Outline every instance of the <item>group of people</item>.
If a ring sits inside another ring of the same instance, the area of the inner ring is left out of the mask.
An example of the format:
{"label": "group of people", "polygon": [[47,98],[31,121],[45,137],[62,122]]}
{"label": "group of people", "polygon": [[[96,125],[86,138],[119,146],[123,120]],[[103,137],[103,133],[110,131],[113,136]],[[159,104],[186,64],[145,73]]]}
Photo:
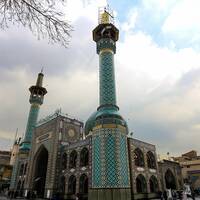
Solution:
{"label": "group of people", "polygon": [[163,192],[159,191],[158,194],[159,192],[159,196],[161,200],[174,200],[178,199],[183,200],[187,200],[188,198],[189,197],[195,200],[195,195],[194,193],[190,193],[192,194],[188,196],[188,195],[185,191],[181,190],[178,191],[169,189],[167,190],[166,190]]}

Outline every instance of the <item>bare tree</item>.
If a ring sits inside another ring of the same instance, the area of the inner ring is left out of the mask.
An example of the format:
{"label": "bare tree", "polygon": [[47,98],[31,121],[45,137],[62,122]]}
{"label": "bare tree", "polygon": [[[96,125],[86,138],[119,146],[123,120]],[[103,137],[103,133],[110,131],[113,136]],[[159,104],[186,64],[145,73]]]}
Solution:
{"label": "bare tree", "polygon": [[42,38],[46,38],[52,43],[59,43],[65,47],[67,47],[69,42],[70,32],[72,31],[72,27],[64,18],[64,13],[58,10],[60,4],[64,4],[64,0],[0,0],[0,28],[7,28],[11,22],[14,24],[21,24],[24,26],[29,28],[38,38],[38,39]]}

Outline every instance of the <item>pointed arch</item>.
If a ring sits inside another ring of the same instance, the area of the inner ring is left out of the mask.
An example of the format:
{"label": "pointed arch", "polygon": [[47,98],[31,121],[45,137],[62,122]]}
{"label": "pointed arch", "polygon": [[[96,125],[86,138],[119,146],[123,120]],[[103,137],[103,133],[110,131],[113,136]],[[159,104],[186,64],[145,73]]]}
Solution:
{"label": "pointed arch", "polygon": [[17,184],[17,190],[20,190],[21,188],[21,180],[19,180]]}
{"label": "pointed arch", "polygon": [[34,157],[34,173],[33,184],[33,188],[37,193],[38,197],[39,197],[43,198],[44,196],[45,187],[46,179],[46,173],[47,169],[48,161],[49,154],[48,151],[44,145],[41,145],[36,153]]}
{"label": "pointed arch", "polygon": [[19,175],[22,176],[24,171],[24,165],[23,162],[20,166],[20,168]]}
{"label": "pointed arch", "polygon": [[89,160],[89,152],[87,148],[85,147],[81,150],[80,155],[80,165],[81,167],[86,166],[88,166]]}
{"label": "pointed arch", "polygon": [[176,180],[174,175],[170,169],[167,169],[166,173],[165,174],[165,180],[166,188],[169,189],[176,189]]}
{"label": "pointed arch", "polygon": [[157,178],[153,175],[152,175],[149,180],[150,192],[154,193],[158,192],[158,182]]}
{"label": "pointed arch", "polygon": [[80,177],[79,182],[79,193],[82,194],[87,194],[88,192],[88,178],[86,174],[82,174]]}
{"label": "pointed arch", "polygon": [[70,154],[69,163],[69,168],[71,169],[72,168],[76,168],[77,158],[77,153],[74,149]]}
{"label": "pointed arch", "polygon": [[62,170],[65,170],[67,167],[67,154],[65,153],[63,153],[62,158]]}
{"label": "pointed arch", "polygon": [[76,177],[73,175],[72,174],[69,178],[68,183],[68,193],[71,194],[76,194]]}
{"label": "pointed arch", "polygon": [[66,181],[65,176],[61,176],[60,183],[60,188],[61,194],[63,197],[65,193],[65,189]]}
{"label": "pointed arch", "polygon": [[155,155],[150,151],[148,151],[146,155],[147,155],[147,160],[148,168],[152,169],[156,169],[156,162]]}
{"label": "pointed arch", "polygon": [[136,187],[137,193],[146,193],[147,191],[147,185],[145,177],[141,174],[139,174],[136,179]]}
{"label": "pointed arch", "polygon": [[144,155],[141,149],[140,148],[136,148],[134,151],[134,157],[135,165],[139,167],[144,167],[145,165],[144,159]]}

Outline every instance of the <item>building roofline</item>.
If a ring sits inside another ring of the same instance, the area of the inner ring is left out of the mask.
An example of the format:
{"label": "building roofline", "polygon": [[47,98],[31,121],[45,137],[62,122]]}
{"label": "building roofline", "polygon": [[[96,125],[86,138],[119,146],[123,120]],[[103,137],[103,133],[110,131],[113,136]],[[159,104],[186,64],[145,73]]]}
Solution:
{"label": "building roofline", "polygon": [[53,114],[52,114],[45,117],[41,119],[37,122],[36,127],[38,127],[49,122],[50,121],[55,119],[59,117],[63,117],[67,119],[73,120],[83,125],[84,125],[83,121],[80,120],[75,118],[76,117],[73,117],[67,114],[61,112],[61,109],[56,110]]}

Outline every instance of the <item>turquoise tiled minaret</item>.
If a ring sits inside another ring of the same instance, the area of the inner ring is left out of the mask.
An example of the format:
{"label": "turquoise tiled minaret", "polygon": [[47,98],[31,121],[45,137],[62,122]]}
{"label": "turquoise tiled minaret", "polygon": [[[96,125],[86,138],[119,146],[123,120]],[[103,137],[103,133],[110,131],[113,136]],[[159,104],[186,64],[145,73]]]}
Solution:
{"label": "turquoise tiled minaret", "polygon": [[30,109],[27,123],[26,128],[25,136],[23,141],[20,145],[19,151],[14,164],[12,174],[10,186],[11,191],[12,190],[16,190],[17,182],[17,177],[19,173],[20,164],[22,160],[23,160],[29,156],[29,152],[31,147],[31,142],[34,128],[37,122],[37,120],[39,112],[40,105],[42,105],[44,96],[47,92],[46,88],[43,87],[43,78],[44,76],[42,72],[38,74],[36,85],[30,87],[29,90],[31,94],[30,97],[29,101],[31,105]]}
{"label": "turquoise tiled minaret", "polygon": [[114,69],[114,55],[116,52],[116,42],[118,39],[119,32],[118,30],[111,21],[112,17],[106,8],[100,14],[100,23],[93,31],[93,38],[97,45],[97,52],[99,56],[99,61],[100,99],[100,104],[95,113],[87,120],[85,127],[85,135],[92,135],[92,185],[89,191],[89,200],[131,200],[129,166],[128,159],[127,138],[128,128],[126,122],[119,113],[119,108],[116,102],[115,76]]}
{"label": "turquoise tiled minaret", "polygon": [[44,96],[47,92],[46,88],[43,87],[43,77],[44,77],[43,73],[39,73],[38,76],[37,80],[36,85],[30,87],[29,90],[31,94],[30,97],[29,101],[31,105],[29,113],[28,120],[26,128],[25,135],[24,139],[20,146],[20,149],[23,150],[27,149],[29,150],[31,146],[31,142],[34,128],[37,122],[40,106],[41,105],[43,104],[43,100]]}

